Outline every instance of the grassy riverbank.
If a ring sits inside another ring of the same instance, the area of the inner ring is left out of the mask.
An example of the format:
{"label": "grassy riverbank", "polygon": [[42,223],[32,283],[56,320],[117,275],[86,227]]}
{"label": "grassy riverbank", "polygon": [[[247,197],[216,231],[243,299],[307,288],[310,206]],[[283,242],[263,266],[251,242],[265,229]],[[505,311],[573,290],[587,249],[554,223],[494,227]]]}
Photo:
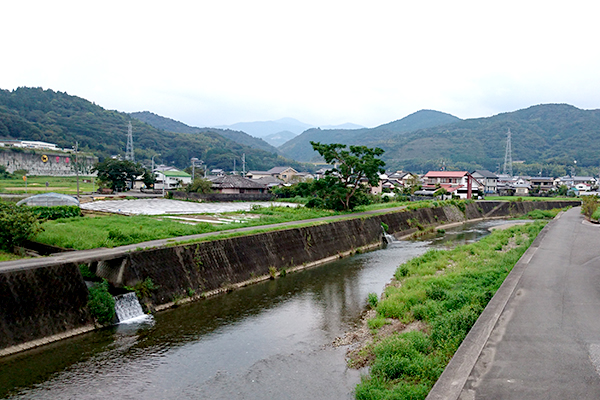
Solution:
{"label": "grassy riverbank", "polygon": [[179,222],[164,217],[142,216],[104,215],[92,217],[82,217],[43,222],[44,231],[38,234],[34,240],[51,245],[80,250],[104,247],[113,247],[138,243],[146,241],[228,230],[242,227],[267,225],[277,223],[338,215],[341,213],[331,211],[310,209],[302,207],[295,208],[281,207],[270,207],[253,210],[245,213],[259,216],[245,222],[216,225],[203,222],[192,225]]}
{"label": "grassy riverbank", "polygon": [[462,246],[447,251],[433,250],[398,267],[393,283],[387,287],[382,298],[375,307],[377,316],[367,322],[373,334],[373,340],[352,353],[349,363],[355,366],[370,365],[370,376],[364,378],[356,390],[356,398],[361,400],[382,399],[424,399],[434,384],[478,317],[510,271],[546,223],[539,221],[534,223],[498,231],[476,243]]}

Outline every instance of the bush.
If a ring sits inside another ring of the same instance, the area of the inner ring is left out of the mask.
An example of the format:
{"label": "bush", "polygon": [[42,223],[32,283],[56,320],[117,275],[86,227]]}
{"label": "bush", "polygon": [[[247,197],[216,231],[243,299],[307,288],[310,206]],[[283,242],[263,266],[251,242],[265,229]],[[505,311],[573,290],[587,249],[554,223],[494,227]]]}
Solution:
{"label": "bush", "polygon": [[585,215],[589,220],[598,208],[600,204],[597,196],[593,195],[594,196],[582,196],[582,202],[581,213]]}
{"label": "bush", "polygon": [[29,206],[29,209],[41,219],[50,220],[54,220],[62,218],[69,218],[78,217],[82,216],[80,208],[77,206],[53,206],[49,207],[45,206]]}
{"label": "bush", "polygon": [[109,292],[109,283],[104,279],[102,282],[95,285],[89,289],[88,304],[88,308],[93,317],[102,325],[107,325],[113,322],[115,315],[115,301],[113,297]]}
{"label": "bush", "polygon": [[41,227],[35,214],[25,206],[15,206],[17,204],[0,201],[0,248],[10,252],[16,246],[20,245],[24,240],[28,239],[43,230]]}

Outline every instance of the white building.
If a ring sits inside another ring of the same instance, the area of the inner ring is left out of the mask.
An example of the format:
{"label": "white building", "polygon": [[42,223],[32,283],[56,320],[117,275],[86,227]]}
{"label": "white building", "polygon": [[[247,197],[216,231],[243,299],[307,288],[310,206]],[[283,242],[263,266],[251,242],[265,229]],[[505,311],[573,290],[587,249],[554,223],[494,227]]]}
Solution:
{"label": "white building", "polygon": [[179,188],[183,186],[189,185],[192,181],[192,177],[185,172],[176,170],[166,170],[162,171],[154,171],[155,179],[154,189],[174,189]]}

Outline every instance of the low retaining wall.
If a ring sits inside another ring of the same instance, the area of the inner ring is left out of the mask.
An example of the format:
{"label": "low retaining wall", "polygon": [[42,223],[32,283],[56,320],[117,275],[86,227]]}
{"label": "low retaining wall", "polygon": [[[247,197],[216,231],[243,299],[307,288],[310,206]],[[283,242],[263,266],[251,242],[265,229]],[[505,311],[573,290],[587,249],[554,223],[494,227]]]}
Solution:
{"label": "low retaining wall", "polygon": [[170,191],[174,199],[179,199],[199,201],[220,202],[243,201],[270,201],[275,200],[275,196],[270,193],[241,193],[237,194],[217,193],[209,193],[205,194],[192,192],[174,191]]}
{"label": "low retaining wall", "polygon": [[[466,221],[470,219],[522,215],[534,209],[548,209],[579,205],[579,202],[476,202],[466,205],[462,211],[456,206],[418,209],[337,221],[313,226],[295,228],[218,240],[127,252],[113,252],[108,256],[87,263],[89,269],[107,280],[116,287],[135,286],[150,278],[157,287],[145,301],[148,308],[162,308],[196,293],[196,297],[221,291],[268,277],[276,271],[300,269],[362,250],[381,246],[382,222],[388,226],[388,232],[400,237],[431,226]],[[48,266],[42,266],[49,258],[42,258],[38,267],[8,270],[0,267],[0,355],[7,352],[1,350],[10,347],[12,352],[22,349],[14,346],[34,340],[84,328],[92,322],[86,308],[87,289],[76,264],[72,263]]]}

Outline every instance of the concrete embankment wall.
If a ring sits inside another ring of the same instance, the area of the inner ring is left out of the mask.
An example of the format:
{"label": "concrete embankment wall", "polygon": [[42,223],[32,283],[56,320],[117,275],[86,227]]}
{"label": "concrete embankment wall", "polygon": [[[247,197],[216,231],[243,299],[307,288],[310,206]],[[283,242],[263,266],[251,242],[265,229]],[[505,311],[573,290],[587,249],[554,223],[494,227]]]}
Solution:
{"label": "concrete embankment wall", "polygon": [[[477,218],[522,215],[534,209],[549,209],[577,205],[577,202],[477,202],[466,205],[462,211],[456,206],[425,208],[337,221],[313,226],[301,227],[204,242],[133,251],[111,252],[112,255],[85,262],[91,271],[104,278],[116,287],[135,286],[149,278],[157,287],[144,302],[151,308],[165,306],[189,296],[228,290],[237,285],[241,285],[267,277],[275,271],[300,269],[366,249],[381,246],[382,223],[386,224],[389,232],[399,237],[410,234],[431,226],[460,222]],[[46,266],[42,257],[39,266],[21,270],[0,268],[0,356],[5,348],[23,343],[89,326],[91,320],[86,308],[87,290],[76,263]]]}
{"label": "concrete embankment wall", "polygon": [[91,325],[93,321],[87,310],[88,290],[76,264],[64,264],[37,268],[3,270],[0,275],[0,349],[18,345]]}

